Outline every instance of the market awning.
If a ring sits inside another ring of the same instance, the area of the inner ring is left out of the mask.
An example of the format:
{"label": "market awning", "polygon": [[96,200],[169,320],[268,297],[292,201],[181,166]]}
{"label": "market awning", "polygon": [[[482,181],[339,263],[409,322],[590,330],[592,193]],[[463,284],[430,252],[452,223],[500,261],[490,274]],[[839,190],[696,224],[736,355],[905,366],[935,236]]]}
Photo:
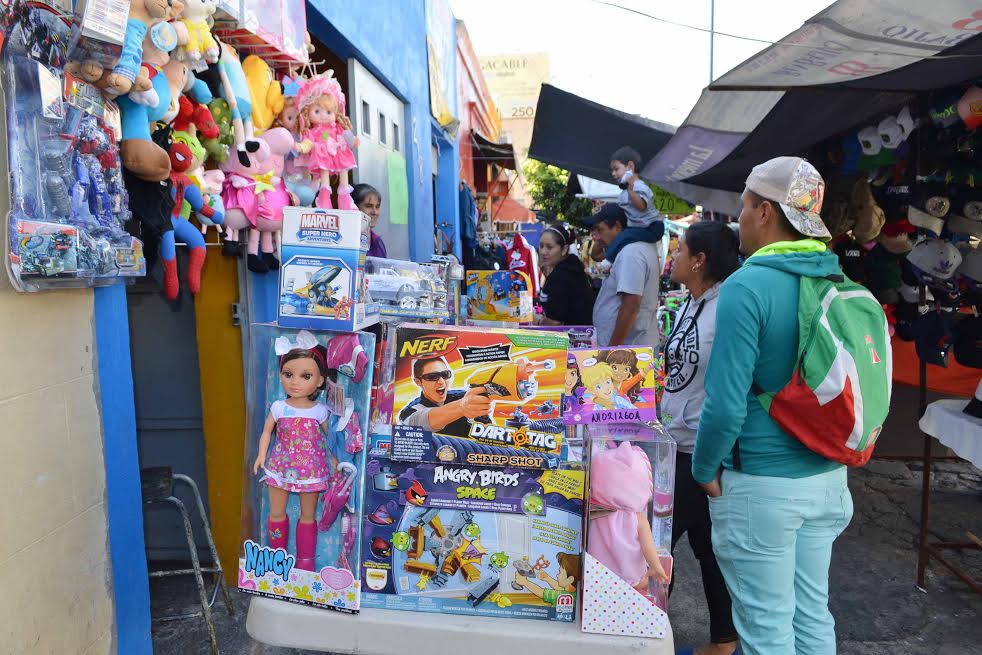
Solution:
{"label": "market awning", "polygon": [[544,83],[539,96],[529,152],[529,157],[594,179],[605,180],[610,178],[610,155],[619,147],[630,145],[638,150],[644,162],[650,160],[671,138],[675,131],[674,127],[604,106]]}
{"label": "market awning", "polygon": [[495,163],[505,168],[515,170],[517,169],[513,145],[509,143],[497,143],[486,138],[477,132],[472,130],[472,145],[481,161],[487,163]]}
{"label": "market awning", "polygon": [[535,213],[525,207],[515,200],[509,197],[502,198],[492,200],[491,217],[492,222],[499,223],[534,223],[537,219]]}
{"label": "market awning", "polygon": [[645,167],[642,175],[660,185],[683,181],[709,188],[739,192],[752,165],[775,156],[796,153],[908,102],[918,93],[966,82],[982,74],[982,36],[979,31],[978,0],[938,0],[933,2],[869,0],[839,0],[776,44],[769,47],[720,78],[705,91],[670,143]]}

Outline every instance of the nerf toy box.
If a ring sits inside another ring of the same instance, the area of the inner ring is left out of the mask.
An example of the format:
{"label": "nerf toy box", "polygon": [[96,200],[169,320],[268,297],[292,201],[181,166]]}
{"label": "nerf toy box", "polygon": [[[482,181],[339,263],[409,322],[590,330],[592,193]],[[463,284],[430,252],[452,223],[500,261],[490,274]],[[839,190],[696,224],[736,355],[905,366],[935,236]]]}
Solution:
{"label": "nerf toy box", "polygon": [[525,273],[518,271],[467,271],[465,292],[468,298],[468,318],[475,320],[498,321],[510,321],[529,324],[534,319],[531,281]]}
{"label": "nerf toy box", "polygon": [[586,547],[583,557],[582,631],[592,633],[663,638],[668,633],[667,601],[673,565],[671,550],[676,444],[657,423],[647,425],[631,423],[586,426],[586,449],[589,455],[589,484]]}
{"label": "nerf toy box", "polygon": [[376,323],[379,317],[378,305],[368,301],[364,274],[365,258],[369,241],[369,218],[359,211],[325,210],[302,207],[284,208],[279,282],[280,291],[277,323],[283,327],[323,330],[355,331]]}
{"label": "nerf toy box", "polygon": [[[245,441],[245,488],[242,501],[241,546],[238,564],[238,587],[241,592],[351,613],[359,610],[361,588],[361,526],[369,403],[372,370],[370,356],[375,347],[374,336],[367,333],[313,333],[263,325],[251,325],[252,350],[246,364],[248,431]],[[295,380],[306,371],[324,373],[312,404],[305,395],[297,397],[284,388],[304,384]],[[313,500],[312,516],[303,517]],[[310,356],[296,357],[298,351],[310,351]]]}
{"label": "nerf toy box", "polygon": [[[382,456],[369,459],[366,482],[366,501],[362,532],[362,607],[563,621],[573,621],[576,615],[578,580],[581,568],[581,538],[585,473],[575,469],[543,470],[464,466],[452,464],[396,462]],[[372,452],[386,452],[386,445],[373,440]]]}
{"label": "nerf toy box", "polygon": [[560,412],[568,339],[566,335],[515,329],[485,329],[413,324],[402,324],[396,329],[392,456],[393,460],[536,468],[555,468],[561,460],[564,425]]}
{"label": "nerf toy box", "polygon": [[566,424],[625,422],[645,422],[657,419],[655,382],[658,362],[651,347],[617,347],[613,348],[576,349],[569,351],[563,398],[563,415]]}

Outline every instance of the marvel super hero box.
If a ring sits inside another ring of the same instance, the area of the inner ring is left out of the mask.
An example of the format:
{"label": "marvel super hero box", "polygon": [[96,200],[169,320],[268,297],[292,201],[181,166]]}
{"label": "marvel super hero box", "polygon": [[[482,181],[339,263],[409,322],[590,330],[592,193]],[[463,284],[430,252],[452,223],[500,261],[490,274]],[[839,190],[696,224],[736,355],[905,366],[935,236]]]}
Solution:
{"label": "marvel super hero box", "polygon": [[528,468],[555,468],[560,464],[564,426],[561,407],[569,338],[565,335],[516,329],[469,328],[415,324],[404,324],[397,327],[393,429],[390,457],[394,460]]}

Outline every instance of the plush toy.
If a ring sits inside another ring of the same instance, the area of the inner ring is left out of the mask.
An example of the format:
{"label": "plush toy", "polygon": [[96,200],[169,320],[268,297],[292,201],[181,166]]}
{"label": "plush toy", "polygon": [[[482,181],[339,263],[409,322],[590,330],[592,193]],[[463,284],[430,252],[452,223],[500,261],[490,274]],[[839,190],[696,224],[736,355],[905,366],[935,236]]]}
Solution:
{"label": "plush toy", "polygon": [[186,29],[188,34],[188,40],[185,46],[178,49],[177,55],[178,59],[196,62],[203,59],[210,64],[218,61],[219,55],[218,43],[212,35],[207,20],[216,12],[217,6],[215,0],[183,0],[185,7],[181,16],[183,25]]}
{"label": "plush toy", "polygon": [[169,83],[161,68],[149,65],[150,78],[157,101],[153,107],[143,102],[137,102],[129,95],[121,96],[117,100],[121,118],[122,136],[120,151],[123,166],[137,177],[150,182],[159,182],[168,178],[170,171],[170,159],[167,152],[151,140],[150,125],[163,119],[171,100]]}
{"label": "plush toy", "polygon": [[171,101],[161,121],[172,124],[179,114],[180,108],[180,98],[189,91],[191,82],[190,69],[187,63],[171,58],[169,62],[163,66],[163,72],[168,81]]}
{"label": "plush toy", "polygon": [[315,203],[318,208],[332,208],[330,178],[332,172],[339,175],[338,202],[340,209],[357,209],[351,197],[352,188],[348,183],[348,171],[357,166],[352,148],[358,148],[359,140],[353,135],[350,121],[345,114],[345,96],[331,70],[305,82],[297,96],[297,106],[300,112],[300,134],[303,140],[299,146],[301,154],[296,163],[299,167],[306,168],[315,180],[319,179],[320,186]]}
{"label": "plush toy", "polygon": [[187,132],[196,136],[199,141],[206,139],[217,139],[219,135],[219,129],[211,112],[203,105],[191,100],[187,95],[182,95],[179,99],[178,112],[172,123],[175,130]]}
{"label": "plush toy", "polygon": [[276,117],[284,109],[284,98],[280,83],[275,80],[272,70],[264,60],[255,55],[250,55],[241,63],[250,93],[252,104],[252,117],[255,128],[265,130],[271,127]]}
{"label": "plush toy", "polygon": [[176,252],[176,237],[187,243],[190,251],[187,275],[188,290],[195,295],[200,289],[201,273],[206,257],[206,247],[201,233],[193,227],[189,221],[181,217],[181,209],[184,202],[188,201],[195,212],[220,224],[224,218],[205,202],[199,190],[186,174],[193,162],[192,150],[187,145],[186,136],[176,136],[170,147],[172,196],[175,204],[172,216],[172,228],[163,235],[161,246],[161,257],[164,269],[164,285],[165,297],[171,300],[176,300],[179,292]]}
{"label": "plush toy", "polygon": [[[225,211],[224,205],[221,194],[223,189],[225,177],[224,173],[219,169],[203,171],[200,176],[198,184],[208,203],[216,213],[221,213],[224,217]],[[207,227],[214,226],[219,233],[222,234],[222,226],[216,223],[212,220],[199,214],[198,219],[201,225],[202,234],[207,234]]]}
{"label": "plush toy", "polygon": [[228,102],[232,117],[236,155],[241,165],[248,168],[250,161],[249,155],[257,151],[260,145],[254,138],[251,99],[247,81],[236,51],[226,44],[220,43],[221,55],[216,67],[220,84],[221,96]]}
{"label": "plush toy", "polygon": [[[145,78],[141,74],[143,58],[143,42],[148,32],[157,24],[171,19],[183,8],[183,4],[175,0],[131,0],[124,43],[121,55],[117,64],[105,80],[105,91],[111,96],[121,96],[131,91],[135,86],[137,91],[147,91],[150,87],[150,80]],[[88,61],[89,78],[96,72]]]}
{"label": "plush toy", "polygon": [[[174,131],[174,141],[182,143],[187,146],[191,153],[192,162],[187,174],[191,181],[200,191],[206,204],[214,210],[217,219],[198,213],[197,218],[201,226],[202,235],[207,233],[207,227],[214,226],[220,233],[225,210],[220,196],[224,180],[224,174],[219,170],[205,171],[204,164],[207,152],[196,135],[192,132]],[[181,210],[181,217],[186,220],[190,219],[193,208],[186,197]]]}
{"label": "plush toy", "polygon": [[[284,128],[272,128],[257,139],[259,149],[248,157],[248,166],[242,164],[238,157],[231,157],[223,167],[226,173],[225,183],[222,195],[226,212],[226,247],[222,249],[224,254],[236,254],[240,229],[250,229],[247,263],[249,270],[258,273],[265,273],[279,268],[279,264],[274,255],[274,234],[281,229],[283,208],[289,204],[289,196],[281,177],[284,156],[294,147],[293,136]],[[260,258],[260,240],[262,254]]]}
{"label": "plush toy", "polygon": [[205,147],[211,160],[218,164],[222,164],[228,159],[229,149],[234,142],[234,130],[231,110],[227,102],[222,98],[216,98],[208,103],[208,108],[220,132],[216,139],[206,139],[201,142]]}

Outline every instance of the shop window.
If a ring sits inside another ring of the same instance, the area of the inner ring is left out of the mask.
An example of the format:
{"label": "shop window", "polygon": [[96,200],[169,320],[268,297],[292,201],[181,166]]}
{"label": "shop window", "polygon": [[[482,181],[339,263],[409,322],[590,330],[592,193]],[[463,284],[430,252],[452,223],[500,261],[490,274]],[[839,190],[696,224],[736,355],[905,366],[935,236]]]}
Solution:
{"label": "shop window", "polygon": [[387,144],[387,133],[386,116],[380,112],[379,115],[379,142],[383,144]]}
{"label": "shop window", "polygon": [[397,152],[399,152],[401,147],[400,142],[400,138],[399,125],[393,122],[392,127],[393,145],[393,149]]}
{"label": "shop window", "polygon": [[362,101],[362,130],[364,134],[371,135],[371,109],[367,101]]}

